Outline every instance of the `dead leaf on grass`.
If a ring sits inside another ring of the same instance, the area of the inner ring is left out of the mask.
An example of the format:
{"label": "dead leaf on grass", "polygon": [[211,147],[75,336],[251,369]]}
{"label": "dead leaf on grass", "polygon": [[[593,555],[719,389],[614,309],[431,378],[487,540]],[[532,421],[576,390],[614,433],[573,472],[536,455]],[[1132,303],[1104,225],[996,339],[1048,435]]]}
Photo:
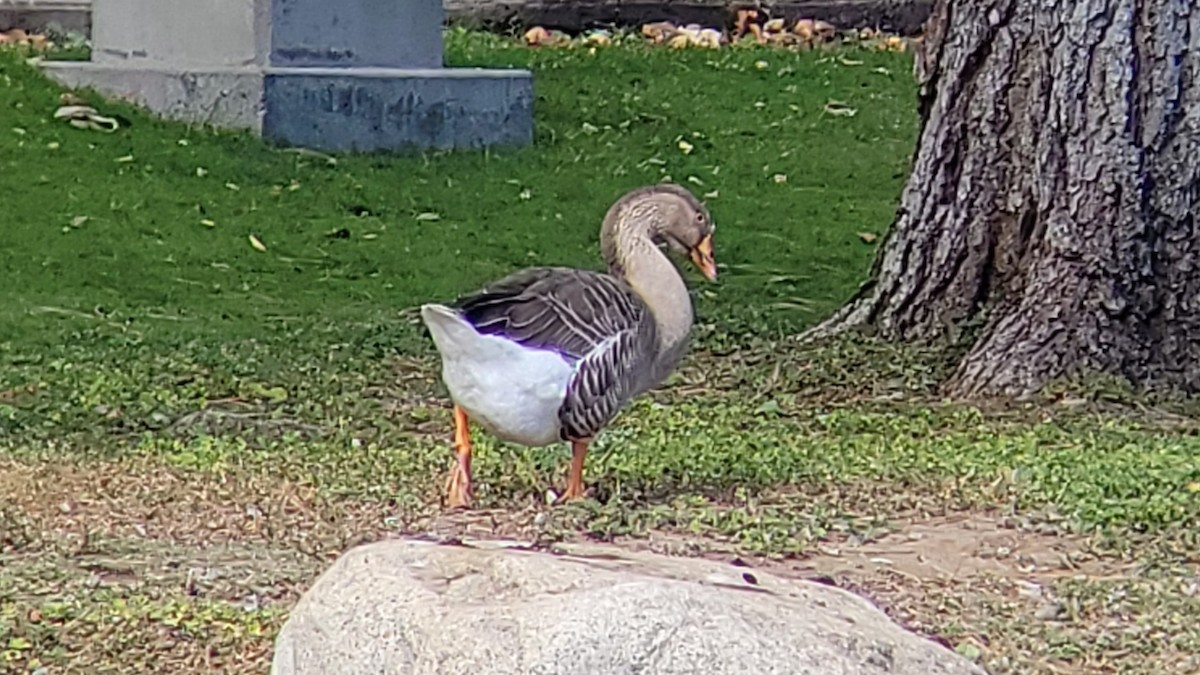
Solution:
{"label": "dead leaf on grass", "polygon": [[252,247],[261,252],[266,252],[267,248],[263,242],[254,234],[250,234],[248,237],[250,243]]}
{"label": "dead leaf on grass", "polygon": [[64,119],[72,126],[77,128],[101,131],[108,133],[115,132],[120,126],[119,122],[114,118],[101,115],[94,107],[86,105],[65,105],[59,107],[53,115],[54,119]]}
{"label": "dead leaf on grass", "polygon": [[869,244],[875,242],[878,238],[876,234],[869,232],[858,232],[858,237],[864,242]]}
{"label": "dead leaf on grass", "polygon": [[853,108],[842,102],[836,101],[828,101],[824,107],[824,112],[831,115],[841,117],[854,117],[857,113],[857,109]]}
{"label": "dead leaf on grass", "polygon": [[286,148],[284,152],[322,160],[332,167],[338,165],[338,160],[330,155],[306,148]]}

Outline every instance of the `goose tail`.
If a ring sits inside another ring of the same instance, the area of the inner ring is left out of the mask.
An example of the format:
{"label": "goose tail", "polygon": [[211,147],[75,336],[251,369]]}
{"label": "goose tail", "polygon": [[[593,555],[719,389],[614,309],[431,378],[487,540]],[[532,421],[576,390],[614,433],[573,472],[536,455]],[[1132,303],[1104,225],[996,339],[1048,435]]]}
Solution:
{"label": "goose tail", "polygon": [[421,306],[421,318],[428,329],[438,350],[444,353],[448,350],[455,351],[455,347],[462,348],[478,340],[480,336],[470,324],[457,312],[453,309],[444,305],[431,303]]}

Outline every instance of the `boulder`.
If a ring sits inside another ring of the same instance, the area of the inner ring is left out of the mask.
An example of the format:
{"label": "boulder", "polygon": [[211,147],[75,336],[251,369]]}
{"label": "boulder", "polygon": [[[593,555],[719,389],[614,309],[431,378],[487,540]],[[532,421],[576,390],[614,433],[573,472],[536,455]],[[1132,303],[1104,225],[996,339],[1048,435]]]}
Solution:
{"label": "boulder", "polygon": [[749,674],[878,675],[983,675],[981,669],[940,645],[904,630],[864,598],[834,587],[778,577],[759,570],[702,560],[659,556],[590,545],[564,546],[553,552],[527,550],[512,544],[480,542],[464,545],[405,540],[386,540],[350,549],[323,574],[300,600],[277,637],[273,675],[423,675],[437,673],[483,675]]}

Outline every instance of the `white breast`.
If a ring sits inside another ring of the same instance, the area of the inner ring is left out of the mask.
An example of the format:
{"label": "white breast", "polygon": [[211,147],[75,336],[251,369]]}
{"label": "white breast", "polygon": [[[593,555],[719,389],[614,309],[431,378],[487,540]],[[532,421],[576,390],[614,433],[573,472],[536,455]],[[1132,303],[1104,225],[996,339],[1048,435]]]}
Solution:
{"label": "white breast", "polygon": [[442,376],[452,399],[474,420],[500,439],[528,446],[538,447],[560,442],[558,411],[564,399],[568,385],[575,372],[575,367],[560,355],[552,351],[530,349],[500,337],[481,334],[450,308],[433,304],[422,306],[422,317],[442,357]]}

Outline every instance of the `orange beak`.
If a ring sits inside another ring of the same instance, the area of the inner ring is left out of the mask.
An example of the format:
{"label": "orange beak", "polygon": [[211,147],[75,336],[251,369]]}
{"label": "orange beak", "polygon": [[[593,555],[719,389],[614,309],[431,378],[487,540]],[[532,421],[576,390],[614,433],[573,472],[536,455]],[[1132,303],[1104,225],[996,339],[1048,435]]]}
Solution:
{"label": "orange beak", "polygon": [[712,235],[708,234],[694,247],[690,250],[690,259],[706,278],[710,281],[715,281],[717,277],[717,271],[713,252],[712,239]]}

